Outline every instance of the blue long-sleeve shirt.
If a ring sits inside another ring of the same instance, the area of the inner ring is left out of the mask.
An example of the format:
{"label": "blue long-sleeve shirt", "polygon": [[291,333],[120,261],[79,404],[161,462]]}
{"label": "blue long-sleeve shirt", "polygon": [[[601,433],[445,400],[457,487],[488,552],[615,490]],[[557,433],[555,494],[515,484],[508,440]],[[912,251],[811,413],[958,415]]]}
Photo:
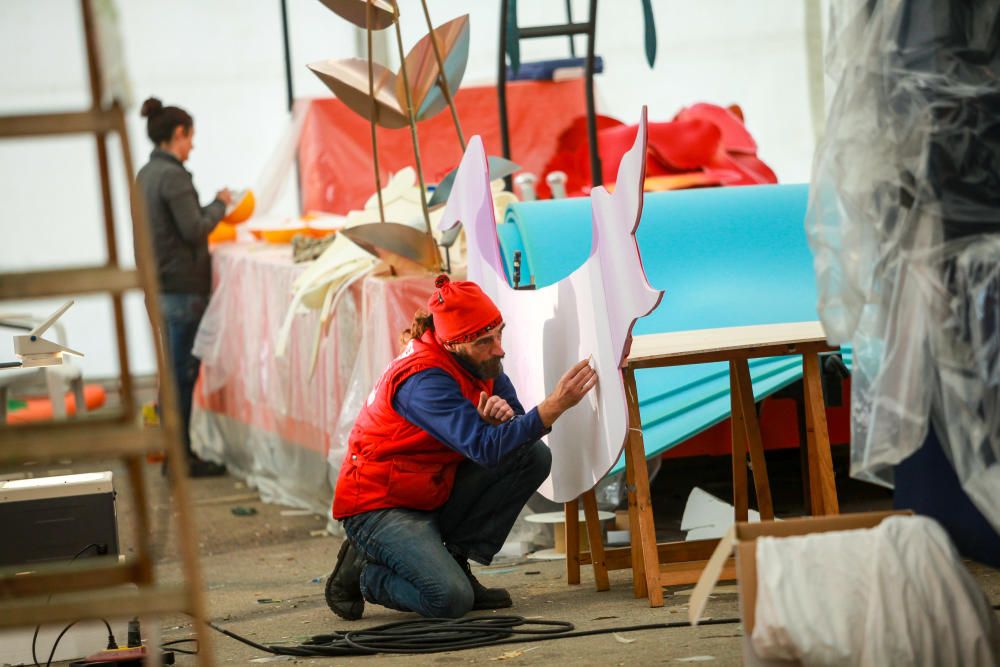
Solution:
{"label": "blue long-sleeve shirt", "polygon": [[426,431],[436,439],[473,461],[485,467],[495,467],[506,454],[527,443],[536,441],[550,430],[545,428],[535,408],[525,414],[510,380],[503,372],[494,382],[494,394],[504,399],[515,412],[515,417],[499,425],[491,425],[480,416],[476,407],[463,394],[457,381],[441,369],[428,369],[414,374],[401,384],[392,400],[393,407],[404,419]]}

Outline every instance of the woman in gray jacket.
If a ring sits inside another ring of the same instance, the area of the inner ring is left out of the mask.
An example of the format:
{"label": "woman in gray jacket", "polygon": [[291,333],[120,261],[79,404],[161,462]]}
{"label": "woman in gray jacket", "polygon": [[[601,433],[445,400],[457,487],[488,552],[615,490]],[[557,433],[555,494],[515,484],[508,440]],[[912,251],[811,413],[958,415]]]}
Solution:
{"label": "woman in gray jacket", "polygon": [[208,236],[223,217],[232,198],[228,189],[220,190],[208,206],[201,206],[190,173],[183,166],[193,147],[194,126],[192,117],[185,110],[172,106],[164,107],[158,98],[150,98],[143,103],[141,113],[147,120],[147,134],[155,146],[146,165],[138,172],[137,183],[144,196],[151,229],[161,292],[160,299],[166,344],[175,378],[191,477],[224,474],[225,466],[199,459],[192,451],[189,430],[193,391],[201,363],[191,352],[197,330],[211,292],[211,262],[207,241]]}

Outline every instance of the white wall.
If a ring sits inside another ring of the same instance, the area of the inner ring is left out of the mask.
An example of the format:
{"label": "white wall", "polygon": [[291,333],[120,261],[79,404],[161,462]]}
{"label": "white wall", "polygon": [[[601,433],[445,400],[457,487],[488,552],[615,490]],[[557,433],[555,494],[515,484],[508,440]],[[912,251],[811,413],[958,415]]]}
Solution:
{"label": "white wall", "polygon": [[[808,101],[802,3],[785,0],[758,0],[754,2],[654,0],[659,47],[655,69],[645,64],[641,7],[638,0],[603,0],[598,14],[597,53],[605,58],[605,72],[597,80],[598,111],[634,123],[642,104],[648,104],[651,120],[668,120],[680,107],[699,101],[741,105],[764,158],[783,182],[807,181],[813,147]],[[196,147],[188,164],[204,201],[222,186],[241,187],[252,184],[273,149],[287,116],[279,0],[117,0],[136,106],[129,111],[131,152],[136,170],[144,163],[151,147],[137,106],[150,94],[187,109],[196,118]],[[0,272],[104,261],[100,198],[92,138],[70,137],[0,143]],[[78,3],[73,0],[1,0],[0,13],[0,114],[80,109],[89,102]],[[304,66],[313,60],[354,55],[357,39],[354,28],[325,9],[317,0],[288,0],[295,92],[301,96],[327,96],[327,90]],[[86,352],[83,368],[91,378],[118,374],[109,298],[85,297],[63,317],[71,345]],[[428,0],[436,25],[467,11],[471,16],[472,42],[465,83],[495,82],[499,1]],[[156,367],[141,296],[128,299],[132,371],[146,374]],[[131,241],[119,147],[112,143],[112,182],[119,234],[118,252],[131,263]],[[555,23],[565,20],[563,1],[519,2],[521,26]],[[401,0],[403,41],[408,49],[426,30],[418,0]],[[522,61],[569,55],[566,38],[522,41]],[[27,311],[43,314],[59,305],[59,300],[0,304],[0,312]],[[13,358],[8,331],[0,329],[0,361]],[[574,20],[586,18],[587,0],[574,0]],[[578,38],[579,55],[585,44]]]}

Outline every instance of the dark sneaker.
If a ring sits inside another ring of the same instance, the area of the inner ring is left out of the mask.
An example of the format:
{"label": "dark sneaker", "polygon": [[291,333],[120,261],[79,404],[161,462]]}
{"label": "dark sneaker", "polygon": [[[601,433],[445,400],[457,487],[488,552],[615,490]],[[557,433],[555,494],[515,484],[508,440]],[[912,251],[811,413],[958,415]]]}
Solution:
{"label": "dark sneaker", "polygon": [[364,560],[350,540],[345,538],[338,554],[336,565],[333,571],[327,580],[325,590],[325,598],[329,607],[336,615],[345,620],[357,620],[362,617],[364,609],[364,601],[360,586],[360,578],[364,564]]}
{"label": "dark sneaker", "polygon": [[193,478],[212,477],[222,476],[226,474],[226,466],[221,464],[196,458],[191,458],[188,462],[188,476]]}
{"label": "dark sneaker", "polygon": [[473,574],[468,559],[452,554],[464,572],[470,583],[474,592],[474,599],[473,610],[481,610],[507,608],[512,606],[512,600],[507,590],[502,588],[487,588],[481,584]]}

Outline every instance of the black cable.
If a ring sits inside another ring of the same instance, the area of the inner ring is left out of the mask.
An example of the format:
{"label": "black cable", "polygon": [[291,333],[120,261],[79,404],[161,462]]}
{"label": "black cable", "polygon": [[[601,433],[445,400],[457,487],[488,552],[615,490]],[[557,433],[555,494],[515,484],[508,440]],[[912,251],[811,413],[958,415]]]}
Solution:
{"label": "black cable", "polygon": [[[32,641],[32,656],[35,667],[41,667],[37,659],[36,650],[36,644],[41,625],[39,623],[34,630]],[[96,547],[99,551],[104,545],[94,543],[90,543],[75,554],[70,561],[72,563],[79,557],[92,547]],[[113,634],[109,625],[105,619],[105,622],[109,633],[109,637],[113,638]],[[52,594],[47,597],[46,605],[51,600]],[[64,633],[72,624],[63,630]],[[63,634],[60,634],[60,639]]]}
{"label": "black cable", "polygon": [[[198,655],[200,649],[200,645],[197,638],[184,638],[182,639],[177,639],[162,643],[160,648],[165,649],[169,646],[172,651],[179,653],[191,655]],[[185,643],[193,643],[194,647],[193,650],[182,649],[177,647],[178,644],[183,644]]]}
{"label": "black cable", "polygon": [[46,663],[46,667],[50,667],[51,663],[56,651],[58,644],[67,631],[74,625],[78,622],[76,620],[65,627],[60,633],[57,637],[53,645],[48,659]]}
{"label": "black cable", "polygon": [[172,640],[165,642],[161,643],[161,646],[165,647],[184,643],[193,643],[198,644],[198,639],[193,637],[191,638],[184,638]]}
{"label": "black cable", "polygon": [[[32,642],[32,654],[33,660],[35,667],[41,667],[37,659],[36,650],[36,646],[38,634],[40,629],[40,625],[37,625],[34,631]],[[51,598],[51,595],[48,597]]]}
{"label": "black cable", "polygon": [[[575,631],[572,623],[560,621],[528,620],[518,616],[482,616],[460,619],[422,619],[392,623],[356,631],[342,631],[314,636],[303,644],[287,646],[260,644],[210,623],[211,628],[258,650],[278,655],[323,657],[369,655],[380,653],[422,654],[555,639],[571,638],[621,632],[691,627],[688,622],[676,622],[616,627],[582,631]],[[715,625],[740,623],[739,617],[703,620],[700,625]],[[529,629],[521,626],[542,626],[537,629]]]}

